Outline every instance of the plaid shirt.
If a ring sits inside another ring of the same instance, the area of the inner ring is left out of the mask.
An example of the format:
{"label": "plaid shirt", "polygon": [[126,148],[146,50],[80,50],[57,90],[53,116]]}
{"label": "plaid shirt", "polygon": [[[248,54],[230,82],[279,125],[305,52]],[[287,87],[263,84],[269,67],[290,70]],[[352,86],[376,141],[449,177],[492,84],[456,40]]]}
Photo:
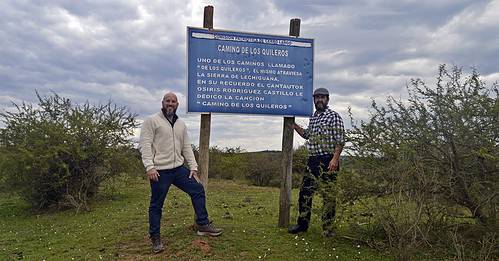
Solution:
{"label": "plaid shirt", "polygon": [[320,113],[317,110],[309,120],[309,127],[304,130],[304,138],[307,139],[306,145],[310,156],[333,154],[337,144],[344,145],[344,128],[343,121],[340,115],[334,111],[328,108],[324,112]]}

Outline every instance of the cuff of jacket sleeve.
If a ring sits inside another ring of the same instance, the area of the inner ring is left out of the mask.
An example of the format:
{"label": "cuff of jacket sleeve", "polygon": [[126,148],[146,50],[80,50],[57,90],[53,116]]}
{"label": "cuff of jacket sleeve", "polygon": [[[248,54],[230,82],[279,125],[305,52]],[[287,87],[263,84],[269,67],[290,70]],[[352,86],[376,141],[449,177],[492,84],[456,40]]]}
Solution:
{"label": "cuff of jacket sleeve", "polygon": [[152,165],[146,167],[146,172],[154,168],[154,166]]}

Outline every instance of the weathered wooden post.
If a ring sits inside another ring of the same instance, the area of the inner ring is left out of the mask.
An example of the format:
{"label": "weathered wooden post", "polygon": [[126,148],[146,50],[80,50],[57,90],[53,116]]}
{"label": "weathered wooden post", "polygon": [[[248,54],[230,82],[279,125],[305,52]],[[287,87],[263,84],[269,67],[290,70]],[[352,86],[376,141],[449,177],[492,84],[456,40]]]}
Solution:
{"label": "weathered wooden post", "polygon": [[[293,137],[293,126],[295,119],[294,117],[284,117],[282,145],[281,176],[280,199],[278,227],[289,227],[290,215],[291,194],[292,184],[292,171]],[[290,26],[289,35],[292,36],[299,37],[300,29],[300,19],[290,19]]]}
{"label": "weathered wooden post", "polygon": [[[209,159],[209,149],[211,126],[211,113],[205,113],[201,115],[200,129],[199,148],[199,176],[202,183],[206,192],[208,183]],[[213,20],[214,6],[204,6],[204,13],[203,26],[204,28],[213,29]]]}

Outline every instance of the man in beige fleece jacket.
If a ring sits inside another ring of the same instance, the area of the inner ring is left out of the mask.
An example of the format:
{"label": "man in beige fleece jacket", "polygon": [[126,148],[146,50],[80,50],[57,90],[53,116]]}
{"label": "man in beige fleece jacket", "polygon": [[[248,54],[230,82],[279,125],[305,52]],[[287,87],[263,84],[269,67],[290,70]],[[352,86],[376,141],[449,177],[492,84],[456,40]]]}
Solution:
{"label": "man in beige fleece jacket", "polygon": [[[217,236],[222,234],[222,230],[214,227],[209,221],[206,206],[206,199],[204,189],[197,175],[197,165],[191,145],[189,140],[185,123],[175,114],[179,104],[175,93],[169,92],[164,95],[162,102],[162,107],[161,111],[149,117],[143,122],[141,130],[139,146],[142,158],[151,187],[151,196],[149,210],[149,233],[152,244],[153,252],[157,253],[164,250],[160,237],[160,225],[163,205],[170,186],[173,184],[190,196],[196,216],[197,230],[197,235],[204,235]],[[188,163],[189,169],[183,166],[184,160]]]}

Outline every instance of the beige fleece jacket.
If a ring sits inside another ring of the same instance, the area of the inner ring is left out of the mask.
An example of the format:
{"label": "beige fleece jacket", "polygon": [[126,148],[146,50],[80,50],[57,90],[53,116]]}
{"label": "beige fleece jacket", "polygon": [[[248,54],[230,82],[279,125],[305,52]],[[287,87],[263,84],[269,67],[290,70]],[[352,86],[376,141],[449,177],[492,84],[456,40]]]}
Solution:
{"label": "beige fleece jacket", "polygon": [[169,122],[165,117],[161,111],[147,118],[142,124],[139,143],[139,149],[141,153],[143,163],[147,171],[153,168],[157,170],[172,169],[183,165],[185,158],[191,170],[197,170],[197,165],[187,132],[186,124],[182,120],[177,119],[173,126]]}

